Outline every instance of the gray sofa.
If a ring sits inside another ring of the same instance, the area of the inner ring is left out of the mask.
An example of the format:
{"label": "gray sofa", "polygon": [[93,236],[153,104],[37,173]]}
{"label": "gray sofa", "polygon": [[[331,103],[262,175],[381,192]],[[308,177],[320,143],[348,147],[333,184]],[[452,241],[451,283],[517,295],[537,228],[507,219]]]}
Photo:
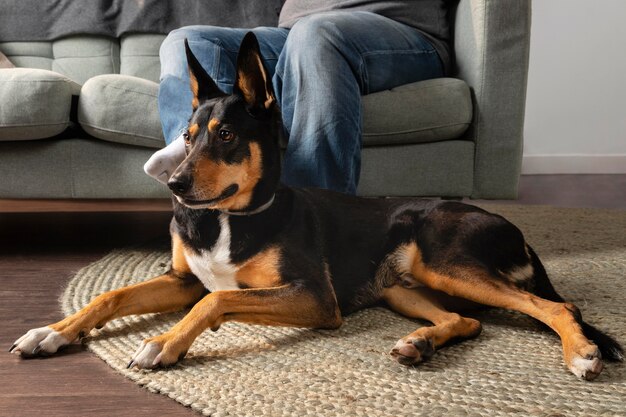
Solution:
{"label": "gray sofa", "polygon": [[[117,38],[76,35],[49,42],[0,42],[0,49],[18,68],[0,69],[0,198],[159,198],[168,196],[167,189],[143,173],[142,166],[153,152],[164,145],[157,109],[159,66],[158,53],[164,34],[127,34]],[[516,198],[521,161],[529,42],[530,0],[461,0],[452,14],[457,72],[454,77],[424,81],[365,96],[363,100],[364,116],[363,161],[359,194],[369,196],[438,196],[484,198]]]}

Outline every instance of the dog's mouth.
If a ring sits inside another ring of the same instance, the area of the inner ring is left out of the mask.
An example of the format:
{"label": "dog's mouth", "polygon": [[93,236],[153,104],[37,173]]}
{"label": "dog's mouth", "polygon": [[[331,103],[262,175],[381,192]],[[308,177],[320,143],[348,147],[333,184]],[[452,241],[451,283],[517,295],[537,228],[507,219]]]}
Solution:
{"label": "dog's mouth", "polygon": [[194,209],[209,208],[213,207],[217,203],[226,199],[234,195],[238,191],[239,187],[237,184],[231,184],[223,190],[221,194],[213,199],[202,200],[198,200],[182,197],[176,194],[175,195],[178,201],[182,204],[190,208]]}

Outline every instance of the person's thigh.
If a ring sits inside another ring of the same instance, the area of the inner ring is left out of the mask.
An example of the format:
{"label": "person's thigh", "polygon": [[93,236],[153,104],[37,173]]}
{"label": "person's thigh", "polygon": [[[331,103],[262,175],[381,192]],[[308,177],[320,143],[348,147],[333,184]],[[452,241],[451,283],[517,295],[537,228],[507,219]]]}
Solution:
{"label": "person's thigh", "polygon": [[435,49],[418,30],[370,12],[335,11],[312,15],[300,20],[292,27],[279,60],[273,82],[282,108],[284,123],[289,139],[284,164],[283,180],[289,185],[322,187],[350,193],[356,192],[360,170],[360,156],[362,125],[361,100],[362,95],[417,81],[443,76],[442,64]]}
{"label": "person's thigh", "polygon": [[341,34],[356,52],[359,56],[357,63],[361,66],[357,73],[361,78],[362,94],[367,94],[409,83],[443,76],[443,65],[435,49],[425,36],[419,31],[409,26],[375,14],[366,12],[355,12],[353,16],[329,17],[336,25]]}
{"label": "person's thigh", "polygon": [[[370,12],[331,11],[310,16],[296,23],[289,36],[291,45],[300,45],[303,54],[310,52],[318,55],[324,65],[328,66],[330,70],[334,60],[341,59],[347,61],[360,86],[363,95],[395,87],[404,84],[443,76],[444,72],[442,63],[435,49],[423,33],[409,26]],[[331,53],[324,54],[324,49]],[[340,53],[332,53],[334,49]]]}
{"label": "person's thigh", "polygon": [[247,32],[252,31],[257,37],[266,67],[273,74],[280,53],[282,49],[288,33],[286,29],[262,27],[251,29],[243,29],[208,26],[189,26],[172,31],[163,42],[160,49],[161,72],[159,94],[159,109],[166,142],[169,143],[183,131],[190,116],[192,95],[189,85],[189,77],[184,45],[184,40],[187,40],[192,51],[202,66],[225,93],[231,93],[234,81],[236,60],[240,43]]}

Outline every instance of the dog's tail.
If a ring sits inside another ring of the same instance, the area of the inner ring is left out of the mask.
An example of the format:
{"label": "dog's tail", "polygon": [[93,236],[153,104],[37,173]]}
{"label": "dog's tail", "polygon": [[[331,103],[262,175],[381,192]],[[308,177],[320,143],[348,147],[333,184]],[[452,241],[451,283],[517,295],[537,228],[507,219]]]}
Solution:
{"label": "dog's tail", "polygon": [[[584,321],[581,315],[577,315],[576,319],[581,327],[585,336],[596,344],[600,350],[603,358],[612,361],[624,361],[624,353],[623,349],[615,339]],[[538,256],[530,246],[528,247],[534,272],[535,288],[534,293],[539,296],[548,300],[556,302],[566,302],[556,291],[549,279],[546,271]]]}

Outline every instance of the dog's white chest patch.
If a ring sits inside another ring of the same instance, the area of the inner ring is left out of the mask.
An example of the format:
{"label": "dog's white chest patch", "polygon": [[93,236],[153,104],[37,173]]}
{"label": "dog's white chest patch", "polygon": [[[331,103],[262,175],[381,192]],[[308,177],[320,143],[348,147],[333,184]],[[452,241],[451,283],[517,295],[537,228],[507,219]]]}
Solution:
{"label": "dog's white chest patch", "polygon": [[235,279],[238,269],[230,260],[230,246],[231,236],[228,215],[220,213],[219,217],[220,229],[220,233],[214,246],[209,250],[204,250],[199,253],[189,251],[185,251],[185,256],[191,270],[201,281],[206,288],[212,292],[223,290],[239,289]]}

